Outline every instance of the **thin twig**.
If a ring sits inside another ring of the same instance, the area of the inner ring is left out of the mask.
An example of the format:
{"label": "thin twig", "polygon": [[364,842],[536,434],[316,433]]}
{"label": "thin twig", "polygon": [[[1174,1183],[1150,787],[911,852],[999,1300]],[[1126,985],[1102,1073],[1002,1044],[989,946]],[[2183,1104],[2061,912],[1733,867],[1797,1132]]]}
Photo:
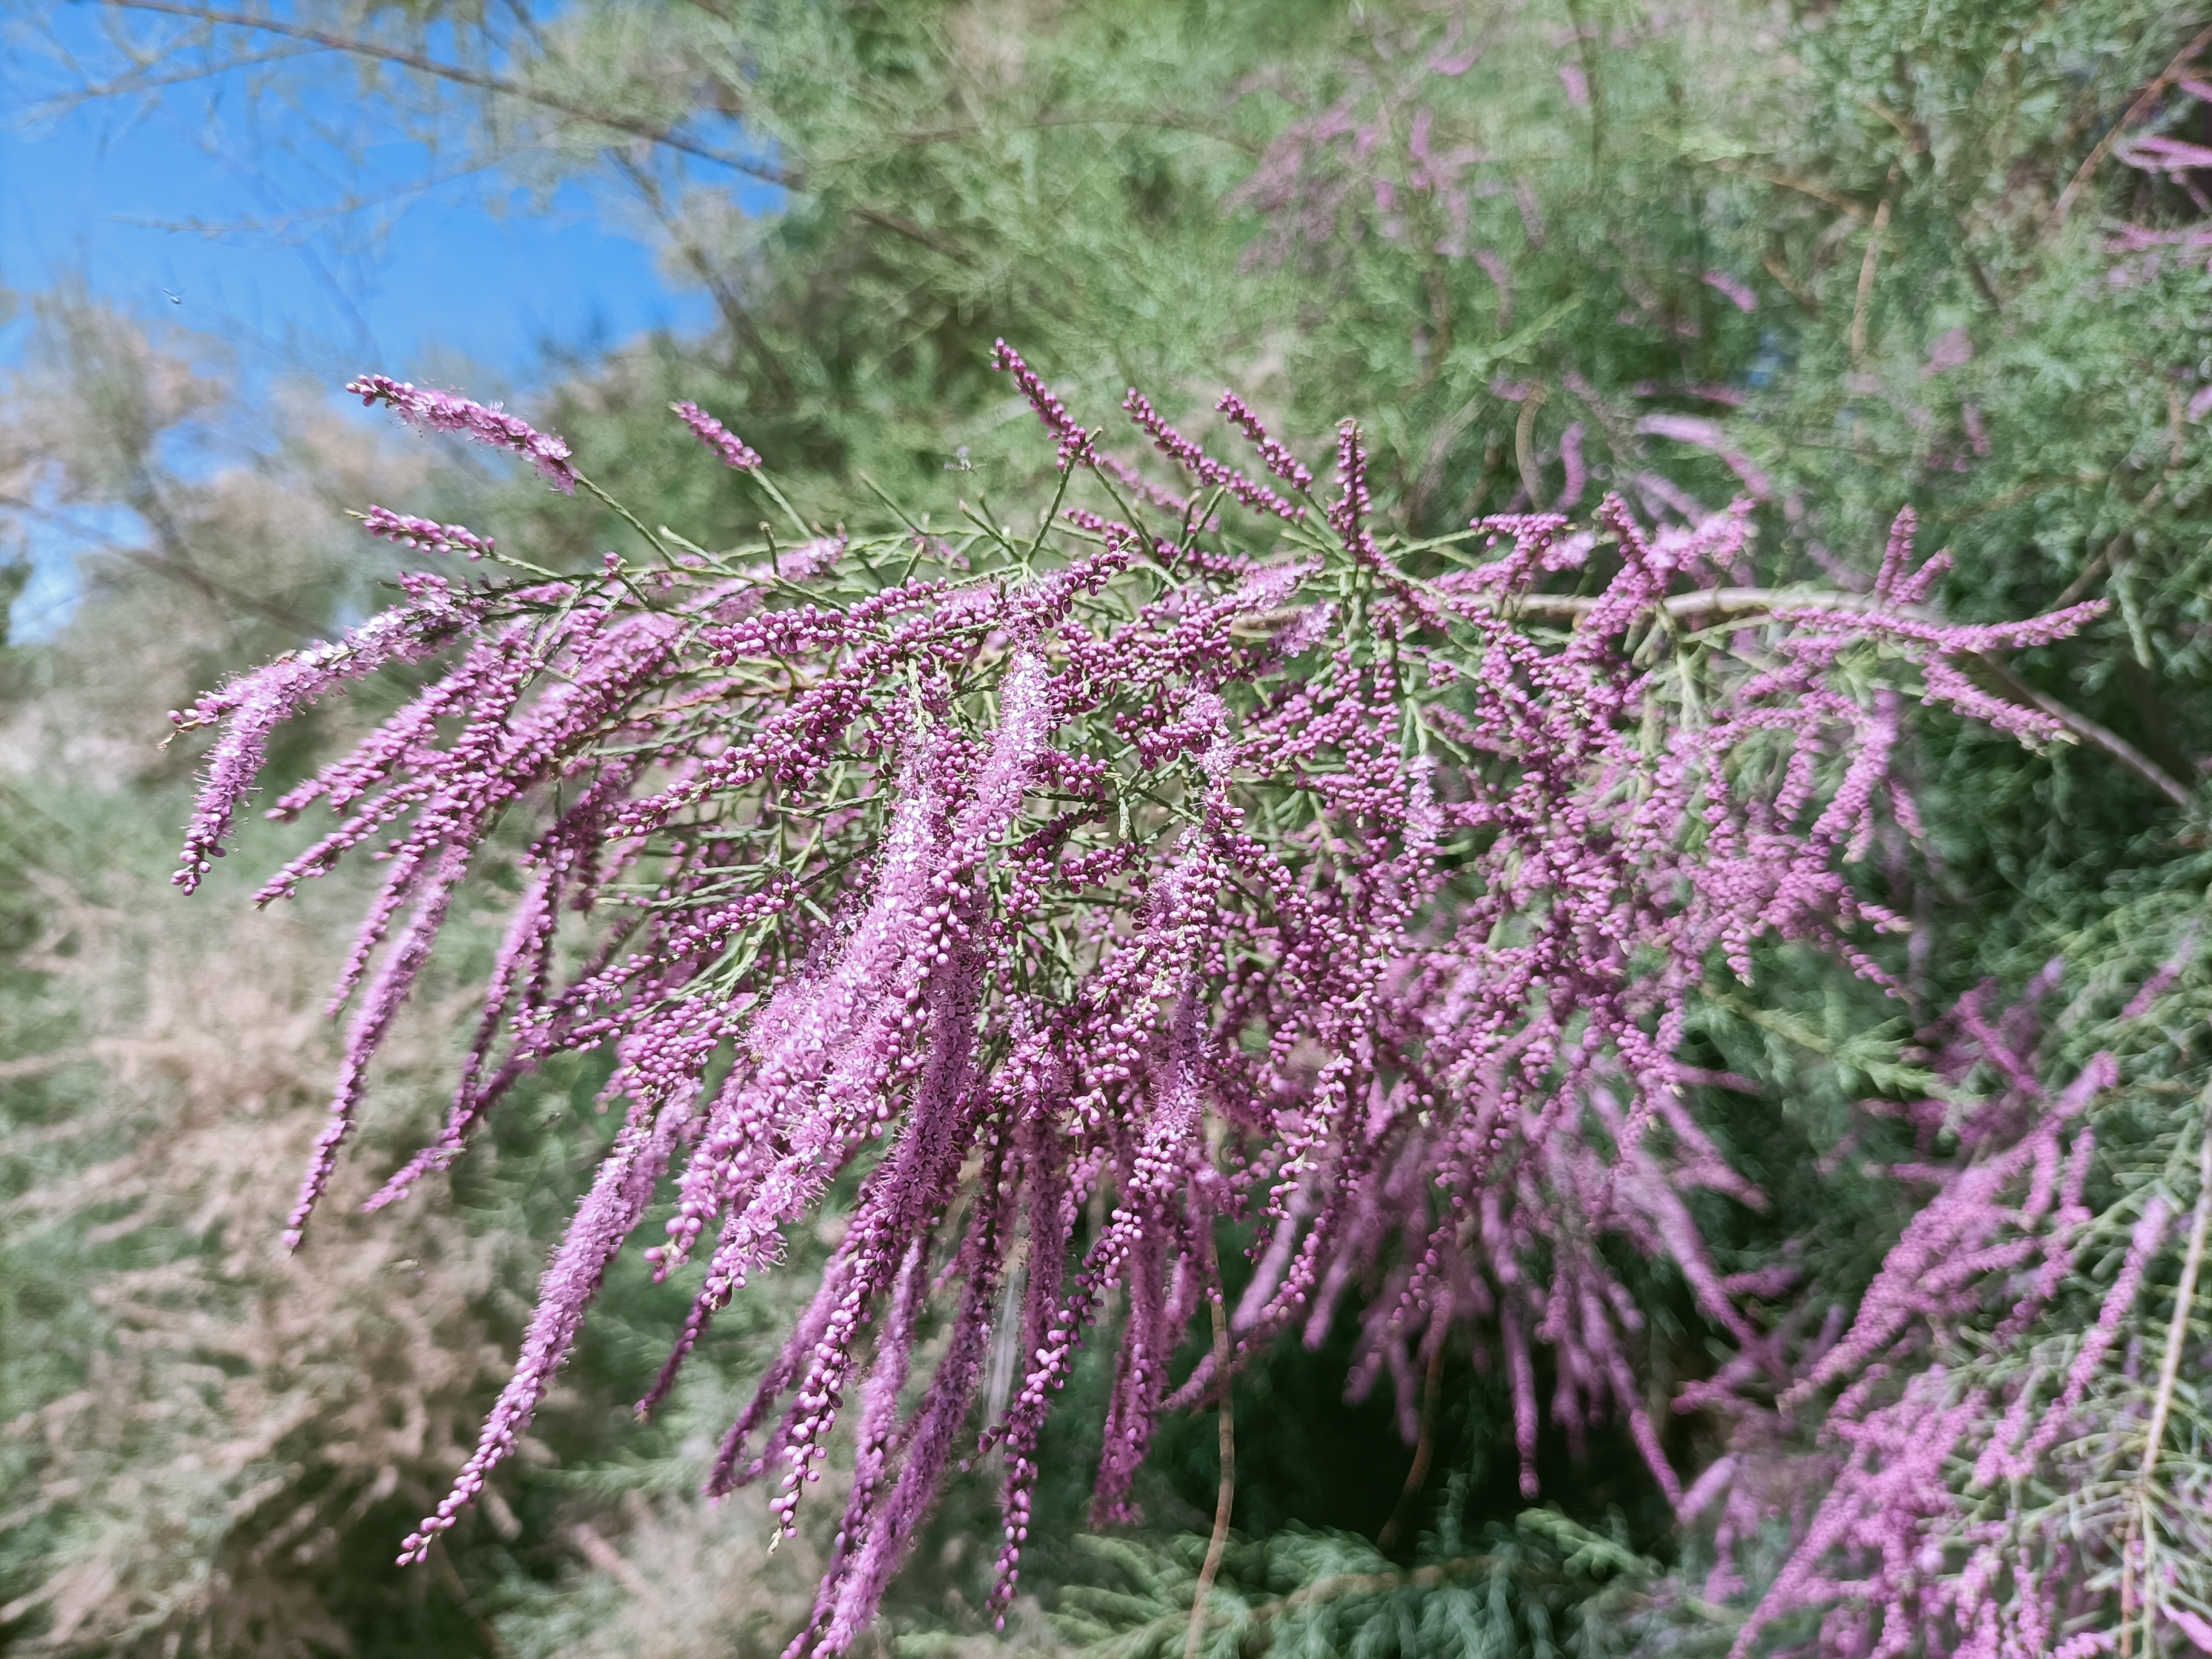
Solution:
{"label": "thin twig", "polygon": [[[1248,1618],[1255,1627],[1318,1602],[1343,1597],[1403,1589],[1430,1589],[1455,1577],[1504,1571],[1522,1580],[1549,1582],[1558,1579],[1558,1571],[1531,1561],[1503,1561],[1492,1555],[1463,1556],[1404,1571],[1332,1574],[1312,1581],[1281,1598],[1249,1607]],[[1133,1647],[1140,1637],[1148,1638],[1168,1628],[1174,1615],[1164,1615],[1127,1634]],[[1694,1611],[1706,1613],[1705,1604],[1692,1601],[1686,1602]]]}
{"label": "thin twig", "polygon": [[485,1618],[475,1602],[447,1551],[441,1547],[431,1554],[438,1572],[446,1582],[459,1607],[489,1652],[497,1659],[514,1659],[514,1650]]}
{"label": "thin twig", "polygon": [[334,34],[275,19],[160,0],[113,0],[120,9],[161,13],[216,26],[265,32],[308,42],[343,53],[398,64],[428,76],[507,97],[637,137],[786,188],[798,188],[797,177],[783,169],[764,166],[696,143],[664,127],[599,109],[497,76],[485,75],[400,48],[356,37]]}
{"label": "thin twig", "polygon": [[652,1584],[636,1565],[587,1522],[580,1522],[568,1528],[569,1537],[591,1566],[614,1579],[632,1599],[649,1602],[655,1595]]}
{"label": "thin twig", "polygon": [[1858,279],[1850,336],[1850,351],[1852,363],[1856,366],[1866,352],[1868,315],[1882,241],[1892,215],[1899,167],[1893,163],[1886,182],[1885,191],[1874,216]]}
{"label": "thin twig", "polygon": [[126,561],[143,568],[182,584],[210,599],[234,605],[312,639],[324,630],[322,625],[283,605],[267,600],[211,578],[190,564],[164,554],[106,543],[110,550]]}
{"label": "thin twig", "polygon": [[2045,714],[2086,744],[2101,751],[2145,781],[2176,806],[2186,808],[2193,800],[2193,791],[2139,749],[2103,726],[2034,688],[1996,658],[1982,653],[1972,653],[1969,661],[2013,700]]}
{"label": "thin twig", "polygon": [[1540,488],[1540,473],[1534,455],[1533,435],[1536,413],[1548,396],[1541,381],[1533,385],[1524,398],[1515,428],[1515,449],[1516,464],[1532,511],[1541,511],[1542,503]]}
{"label": "thin twig", "polygon": [[[2154,1475],[2172,1399],[2198,1275],[2207,1240],[2208,1225],[2212,1225],[2212,1118],[2209,1119],[2200,1139],[2199,1194],[2193,1217],[2150,1419],[2139,1486],[2147,1489]],[[2208,1097],[2207,1106],[2212,1108],[2212,1097]]]}
{"label": "thin twig", "polygon": [[2119,140],[2166,88],[2178,80],[2189,64],[2212,42],[2212,27],[2209,27],[2188,44],[2145,88],[2118,121],[2100,140],[2057,200],[2044,234],[2047,235],[2062,228],[2074,201]]}
{"label": "thin twig", "polygon": [[[2147,1558],[2154,1538],[2149,1509],[2152,1484],[2161,1450],[2207,1239],[2208,1226],[2212,1224],[2212,1115],[2209,1115],[2200,1133],[2199,1188],[2149,1419],[2142,1462],[2137,1480],[2131,1532],[2140,1532]],[[2147,1572],[2143,1601],[2147,1625],[2156,1588]],[[2208,1091],[2205,1104],[2212,1110],[2212,1091]],[[2129,1632],[2123,1628],[2124,1651]],[[2130,1611],[2124,1608],[2124,1624]]]}
{"label": "thin twig", "polygon": [[[162,0],[113,0],[119,8],[182,17],[213,26],[261,31],[305,41],[334,51],[409,68],[422,75],[529,104],[611,131],[623,133],[798,193],[808,189],[804,173],[752,161],[690,139],[670,128],[568,99],[499,76],[483,74],[401,48],[356,37],[330,33],[275,19]],[[895,210],[856,203],[848,209],[858,217],[962,264],[973,264],[973,254]]]}
{"label": "thin twig", "polygon": [[1419,480],[1407,500],[1405,513],[1408,523],[1418,522],[1428,501],[1441,482],[1445,462],[1450,448],[1472,423],[1482,407],[1483,394],[1477,394],[1439,426],[1428,450]]}
{"label": "thin twig", "polygon": [[2086,566],[2054,603],[2053,609],[2063,609],[2087,596],[2111,569],[2132,532],[2124,529],[2111,538],[2100,552]]}
{"label": "thin twig", "polygon": [[[1202,1644],[1207,1601],[1224,1554],[1234,1500],[1234,1437],[1231,1387],[1222,1386],[1217,1401],[1220,1471],[1216,1513],[1208,1547],[1196,1584],[1184,1648],[1184,1659],[1196,1659]],[[1209,1231],[1206,1240],[1215,1374],[1226,1379],[1230,1363],[1229,1330],[1223,1290]]]}
{"label": "thin twig", "polygon": [[1741,176],[1797,193],[1838,210],[1857,221],[1864,222],[1869,216],[1865,206],[1850,197],[1813,182],[1781,171],[1749,165],[1733,158],[1717,158],[1708,163],[1717,170]]}
{"label": "thin twig", "polygon": [[1762,255],[1762,264],[1781,286],[1803,313],[1817,319],[1820,310],[1818,300],[1809,289],[1797,281],[1780,253],[1770,250]]}
{"label": "thin twig", "polygon": [[2052,610],[2063,610],[2086,596],[2101,577],[2116,563],[2136,524],[2158,506],[2166,488],[2163,481],[2152,490],[2137,510],[2133,522],[2116,534],[2053,604]]}
{"label": "thin twig", "polygon": [[766,373],[781,397],[790,398],[793,389],[784,363],[768,343],[725,272],[708,255],[698,239],[689,232],[682,218],[669,206],[664,189],[650,172],[627,156],[617,154],[611,158],[708,291],[725,323]]}

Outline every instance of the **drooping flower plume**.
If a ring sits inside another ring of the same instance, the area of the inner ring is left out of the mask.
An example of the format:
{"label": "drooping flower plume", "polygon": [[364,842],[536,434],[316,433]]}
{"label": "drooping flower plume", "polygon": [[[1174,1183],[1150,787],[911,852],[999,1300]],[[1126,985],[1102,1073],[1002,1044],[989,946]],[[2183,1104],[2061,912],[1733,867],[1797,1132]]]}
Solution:
{"label": "drooping flower plume", "polygon": [[[1684,1193],[1700,1187],[1759,1203],[1686,1103],[1687,1020],[1714,975],[1749,977],[1762,942],[1797,939],[1887,985],[1873,941],[1901,924],[1850,881],[1878,829],[1911,817],[1892,764],[1909,699],[1988,713],[1956,659],[2063,635],[2087,610],[2011,627],[1954,628],[1921,611],[1905,534],[1878,596],[1712,588],[1752,536],[1749,503],[1658,539],[1609,497],[1572,549],[1560,515],[1515,516],[1413,544],[1389,531],[1355,425],[1337,434],[1333,493],[1232,394],[1218,407],[1295,501],[1212,459],[1132,391],[1132,422],[1222,508],[1157,535],[1043,380],[1003,344],[996,358],[1038,413],[1076,497],[1034,544],[893,529],[712,555],[675,543],[568,578],[416,590],[347,641],[245,677],[185,719],[221,726],[180,878],[188,887],[218,850],[278,720],[382,661],[448,649],[452,665],[355,750],[275,803],[285,818],[326,807],[333,825],[262,890],[267,900],[368,851],[387,870],[337,990],[358,1002],[331,1115],[291,1224],[297,1243],[360,1103],[374,1056],[470,872],[511,858],[520,891],[444,1127],[374,1201],[392,1202],[458,1157],[517,1079],[557,1053],[606,1049],[620,1127],[547,1271],[518,1368],[449,1496],[404,1547],[419,1559],[518,1444],[615,1256],[653,1217],[652,1267],[693,1297],[650,1408],[730,1300],[770,1271],[841,1176],[859,1194],[811,1301],[719,1451],[709,1490],[767,1479],[785,1529],[848,1417],[855,1474],[813,1619],[793,1651],[843,1652],[865,1629],[949,1467],[988,1443],[1006,1471],[998,1604],[1018,1583],[1046,1417],[1107,1309],[1121,1308],[1096,1510],[1124,1516],[1159,1417],[1227,1386],[1214,1360],[1170,1375],[1230,1224],[1251,1224],[1255,1273],[1230,1316],[1229,1366],[1356,1318],[1355,1392],[1388,1385],[1411,1430],[1415,1381],[1448,1334],[1466,1334],[1510,1378],[1526,1488],[1545,1411],[1574,1437],[1605,1416],[1626,1423],[1662,1491],[1691,1509],[1638,1379],[1643,1334],[1607,1248],[1673,1261],[1711,1327],[1759,1366],[1780,1363],[1746,1291],[1714,1266]],[[413,419],[550,456],[505,427],[381,378],[355,383]],[[1018,1374],[985,1421],[985,1363],[1006,1319]],[[677,411],[733,466],[759,459],[694,405]],[[1601,544],[1612,574],[1586,594],[1547,589]],[[2019,736],[2059,738],[2047,714],[2008,710]]]}

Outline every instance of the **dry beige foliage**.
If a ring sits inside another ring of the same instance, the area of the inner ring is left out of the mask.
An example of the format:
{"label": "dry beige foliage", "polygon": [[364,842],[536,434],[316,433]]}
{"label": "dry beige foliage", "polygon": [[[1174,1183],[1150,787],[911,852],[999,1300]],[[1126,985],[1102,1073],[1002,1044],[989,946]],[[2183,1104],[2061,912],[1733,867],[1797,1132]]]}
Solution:
{"label": "dry beige foliage", "polygon": [[[22,1651],[172,1654],[186,1637],[196,1652],[288,1658],[347,1645],[322,1596],[343,1537],[386,1498],[426,1508],[474,1431],[485,1393],[507,1364],[483,1312],[501,1277],[497,1245],[474,1238],[449,1210],[427,1204],[369,1218],[357,1213],[371,1171],[352,1163],[298,1258],[286,1258],[276,1241],[292,1180],[317,1129],[336,1047],[319,1007],[324,963],[308,922],[287,915],[199,915],[172,899],[156,873],[141,883],[117,875],[106,898],[41,875],[47,934],[31,960],[74,987],[90,1036],[76,1050],[14,1061],[10,1069],[96,1066],[101,1109],[54,1132],[125,1146],[0,1211],[9,1231],[81,1228],[85,1245],[143,1244],[145,1264],[97,1278],[92,1293],[112,1333],[79,1389],[5,1425],[44,1451],[33,1507],[58,1507],[72,1517],[71,1545],[44,1584],[0,1613],[2,1625],[42,1607],[44,1629]],[[421,1100],[445,1056],[434,1019],[422,1019],[386,1074],[385,1101]]]}

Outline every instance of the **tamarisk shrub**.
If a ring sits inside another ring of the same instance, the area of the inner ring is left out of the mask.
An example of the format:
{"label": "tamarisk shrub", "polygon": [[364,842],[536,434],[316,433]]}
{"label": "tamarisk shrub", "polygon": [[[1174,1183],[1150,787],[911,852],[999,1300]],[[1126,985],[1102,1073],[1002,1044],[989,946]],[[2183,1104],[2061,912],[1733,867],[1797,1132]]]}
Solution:
{"label": "tamarisk shrub", "polygon": [[[2063,1088],[2051,1089],[2043,1007],[2060,984],[2064,964],[2056,961],[2002,1014],[1990,985],[1963,996],[1923,1044],[1936,1096],[1881,1109],[1906,1120],[1919,1152],[1889,1173],[1929,1194],[1887,1255],[1847,1327],[1838,1318],[1801,1352],[1772,1410],[1753,1405],[1741,1364],[1685,1390],[1679,1403],[1717,1405],[1738,1414],[1731,1455],[1709,1472],[1707,1498],[1717,1498],[1719,1561],[1703,1593],[1722,1601],[1744,1588],[1736,1558],[1770,1522],[1787,1518],[1792,1547],[1736,1634],[1732,1655],[1819,1626],[1821,1653],[1986,1656],[2123,1653],[2168,1625],[2198,1648],[2212,1641],[2212,1540],[2202,1430],[2179,1383],[2203,1363],[2190,1319],[2212,1210],[2212,1152],[2200,1113],[2129,1110],[2118,1058],[2096,1047]],[[2124,1037],[2197,955],[2194,926],[2100,1035]],[[1787,1431],[1793,1415],[1832,1388],[1810,1449]],[[2162,1249],[2181,1243],[2178,1283],[2154,1283]]]}
{"label": "tamarisk shrub", "polygon": [[[696,406],[678,413],[789,523],[791,537],[714,553],[623,512],[641,545],[575,575],[539,569],[453,526],[425,544],[480,552],[494,580],[410,576],[404,601],[346,637],[242,676],[176,719],[219,728],[178,883],[197,884],[251,786],[272,725],[386,662],[444,653],[450,665],[347,756],[274,803],[280,818],[326,807],[336,824],[260,890],[266,902],[356,854],[390,871],[340,974],[333,1009],[357,999],[339,1085],[290,1224],[296,1247],[361,1101],[368,1071],[471,868],[511,861],[522,886],[442,1131],[370,1201],[386,1204],[454,1159],[517,1079],[557,1052],[607,1048],[621,1127],[547,1271],[518,1366],[448,1497],[404,1547],[419,1560],[519,1442],[612,1260],[673,1183],[653,1269],[697,1286],[650,1410],[709,1323],[845,1176],[858,1193],[812,1300],[720,1449],[708,1490],[769,1478],[785,1533],[842,1418],[854,1427],[850,1494],[811,1620],[793,1651],[842,1652],[868,1621],[949,1464],[994,1445],[1006,1472],[996,1606],[1018,1583],[1046,1413],[1111,1297],[1121,1306],[1097,1514],[1122,1518],[1159,1414],[1224,1387],[1212,1358],[1178,1383],[1170,1355],[1218,1281],[1217,1224],[1250,1222],[1256,1273],[1228,1321],[1232,1368],[1289,1330],[1318,1342],[1356,1285],[1366,1287],[1355,1389],[1390,1376],[1410,1418],[1413,1375],[1461,1327],[1510,1378],[1524,1486],[1534,1490],[1537,1347],[1553,1355],[1552,1413],[1571,1433],[1619,1413],[1667,1492],[1681,1497],[1637,1379],[1639,1315],[1600,1250],[1609,1237],[1674,1263],[1714,1328],[1759,1352],[1752,1291],[1713,1269],[1681,1193],[1698,1185],[1758,1203],[1688,1113],[1677,1048],[1689,1005],[1711,972],[1748,977],[1760,939],[1807,940],[1883,983],[1870,935],[1901,925],[1847,882],[1884,815],[1916,822],[1890,763],[1913,697],[2043,740],[2057,727],[1977,689],[1962,660],[2065,635],[2093,606],[2004,627],[1948,627],[1918,609],[1941,562],[1913,569],[1905,519],[1871,597],[1715,587],[1752,538],[1749,503],[1655,538],[1610,499],[1586,527],[1530,515],[1407,542],[1375,516],[1358,428],[1345,424],[1324,485],[1232,394],[1219,405],[1258,456],[1250,476],[1217,460],[1133,391],[1125,409],[1194,487],[1174,521],[1148,522],[1119,463],[1003,343],[996,353],[1057,445],[1051,505],[1019,525],[962,502],[952,527],[827,532],[793,510],[755,451]],[[454,398],[369,376],[353,388],[412,419],[520,453],[560,489],[599,493],[560,442]],[[1012,1358],[1003,1390],[985,1384],[1000,1341]]]}

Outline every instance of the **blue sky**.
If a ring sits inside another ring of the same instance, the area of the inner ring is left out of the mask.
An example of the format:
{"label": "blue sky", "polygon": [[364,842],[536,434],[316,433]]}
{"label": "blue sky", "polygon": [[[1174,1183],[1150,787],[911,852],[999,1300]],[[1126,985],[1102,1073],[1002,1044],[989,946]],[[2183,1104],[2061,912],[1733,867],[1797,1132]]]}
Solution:
{"label": "blue sky", "polygon": [[[712,305],[698,289],[665,280],[652,250],[584,185],[567,185],[546,204],[494,175],[456,172],[450,161],[386,128],[380,137],[375,114],[338,106],[322,115],[360,147],[343,151],[308,117],[276,97],[248,98],[239,82],[190,81],[151,100],[111,100],[58,110],[48,100],[82,82],[86,70],[62,61],[58,52],[105,73],[117,64],[96,6],[51,6],[37,21],[44,39],[22,33],[0,48],[0,283],[21,292],[81,278],[94,296],[158,324],[164,319],[227,340],[247,382],[303,369],[338,386],[362,369],[455,386],[487,397],[526,392],[571,361],[659,328],[696,332],[711,325]],[[13,611],[16,638],[46,633],[66,614],[75,590],[65,539],[50,528],[31,534],[36,577]],[[341,94],[349,81],[326,56],[285,66]],[[21,351],[24,328],[0,325],[0,363]],[[775,207],[772,191],[747,184],[740,198],[756,213]]]}
{"label": "blue sky", "polygon": [[[81,272],[93,292],[136,313],[162,315],[230,338],[272,366],[297,364],[342,374],[372,366],[404,375],[433,356],[472,359],[511,381],[529,381],[549,341],[571,349],[616,343],[650,327],[703,328],[712,314],[704,295],[664,282],[651,252],[597,211],[586,189],[568,185],[547,209],[482,175],[450,177],[425,191],[411,188],[439,171],[439,160],[412,142],[371,145],[356,168],[276,114],[274,128],[242,112],[210,125],[198,91],[145,110],[113,104],[83,106],[57,119],[0,130],[0,279],[20,290]],[[367,211],[331,214],[353,194],[374,198]]]}

